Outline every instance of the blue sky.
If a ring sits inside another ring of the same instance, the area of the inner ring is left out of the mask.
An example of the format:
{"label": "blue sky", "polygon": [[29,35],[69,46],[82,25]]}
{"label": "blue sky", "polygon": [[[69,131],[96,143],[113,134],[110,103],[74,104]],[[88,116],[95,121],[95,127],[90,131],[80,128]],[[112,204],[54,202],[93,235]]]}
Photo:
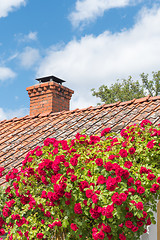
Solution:
{"label": "blue sky", "polygon": [[140,73],[144,72],[151,74],[151,72],[160,70],[160,0],[63,0],[5,0],[0,0],[0,120],[7,118],[20,117],[29,113],[29,98],[25,88],[36,83],[35,78],[51,75],[54,75],[67,81],[64,85],[76,91],[71,102],[71,108],[82,108],[92,105],[96,105],[99,100],[92,96],[90,89],[94,87],[96,89],[103,84],[109,85],[118,79],[127,78],[130,74],[135,78],[139,78]]}

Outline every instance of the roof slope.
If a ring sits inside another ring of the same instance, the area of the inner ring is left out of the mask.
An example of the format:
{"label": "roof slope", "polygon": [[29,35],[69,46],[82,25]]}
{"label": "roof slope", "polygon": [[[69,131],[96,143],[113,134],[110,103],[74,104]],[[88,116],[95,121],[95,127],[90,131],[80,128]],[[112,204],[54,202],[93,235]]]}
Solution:
{"label": "roof slope", "polygon": [[[113,131],[118,133],[120,130],[128,125],[135,123],[140,123],[144,119],[148,119],[155,125],[160,124],[160,96],[154,97],[147,96],[147,97],[139,99],[135,99],[125,102],[119,102],[112,104],[105,104],[95,107],[90,107],[83,109],[78,109],[70,111],[64,111],[56,113],[48,113],[35,116],[26,116],[22,118],[14,118],[10,120],[6,120],[0,121],[0,166],[9,169],[20,166],[27,152],[32,149],[37,145],[41,146],[47,137],[53,137],[57,139],[65,139],[72,138],[78,132],[80,132],[85,129],[87,135],[98,134],[106,127],[110,127]],[[0,185],[5,181],[2,177],[0,180]]]}

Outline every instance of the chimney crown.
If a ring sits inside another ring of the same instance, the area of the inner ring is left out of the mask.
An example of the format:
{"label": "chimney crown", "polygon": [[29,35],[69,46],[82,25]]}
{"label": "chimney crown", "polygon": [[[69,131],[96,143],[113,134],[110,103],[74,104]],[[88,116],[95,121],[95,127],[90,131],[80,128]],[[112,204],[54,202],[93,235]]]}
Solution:
{"label": "chimney crown", "polygon": [[40,78],[35,79],[40,82],[38,83],[49,82],[53,81],[62,85],[63,81],[64,83],[65,81],[52,75],[50,76],[49,76],[44,77]]}
{"label": "chimney crown", "polygon": [[64,86],[62,86],[62,83],[65,82],[65,81],[54,76],[49,76],[47,77],[39,78],[37,79],[40,83],[27,88],[26,89],[30,98],[30,115],[45,114],[43,113],[52,112],[59,112],[65,110],[69,110],[70,104],[70,100],[74,91]]}

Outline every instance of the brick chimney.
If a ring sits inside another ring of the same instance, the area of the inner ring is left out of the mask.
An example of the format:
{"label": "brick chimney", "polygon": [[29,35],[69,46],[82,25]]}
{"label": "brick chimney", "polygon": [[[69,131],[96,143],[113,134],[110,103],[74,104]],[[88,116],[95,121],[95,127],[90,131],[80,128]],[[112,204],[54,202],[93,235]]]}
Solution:
{"label": "brick chimney", "polygon": [[39,84],[26,88],[27,91],[30,98],[30,115],[35,115],[50,112],[59,112],[65,110],[69,110],[70,106],[70,100],[74,91],[66,87],[62,86],[62,83],[65,82],[65,81],[54,76],[47,76],[49,77],[38,78]]}

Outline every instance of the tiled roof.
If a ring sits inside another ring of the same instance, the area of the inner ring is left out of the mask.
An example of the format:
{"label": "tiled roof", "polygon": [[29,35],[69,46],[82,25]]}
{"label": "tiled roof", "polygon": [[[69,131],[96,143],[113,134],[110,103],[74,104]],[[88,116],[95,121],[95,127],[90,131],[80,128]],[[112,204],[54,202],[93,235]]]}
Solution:
{"label": "tiled roof", "polygon": [[[78,132],[80,132],[85,129],[87,135],[96,134],[100,134],[105,127],[111,127],[112,131],[117,132],[128,125],[135,123],[140,123],[144,119],[148,119],[155,125],[160,124],[160,96],[154,97],[147,96],[147,97],[139,99],[135,99],[125,102],[119,102],[112,104],[105,104],[95,107],[90,107],[83,109],[77,109],[70,111],[64,111],[56,113],[47,113],[34,116],[27,116],[20,118],[12,118],[14,119],[0,121],[0,166],[9,169],[20,166],[27,152],[32,149],[37,145],[41,146],[44,140],[48,137],[59,139],[65,139],[72,138]],[[0,185],[5,181],[2,177],[0,180]]]}

